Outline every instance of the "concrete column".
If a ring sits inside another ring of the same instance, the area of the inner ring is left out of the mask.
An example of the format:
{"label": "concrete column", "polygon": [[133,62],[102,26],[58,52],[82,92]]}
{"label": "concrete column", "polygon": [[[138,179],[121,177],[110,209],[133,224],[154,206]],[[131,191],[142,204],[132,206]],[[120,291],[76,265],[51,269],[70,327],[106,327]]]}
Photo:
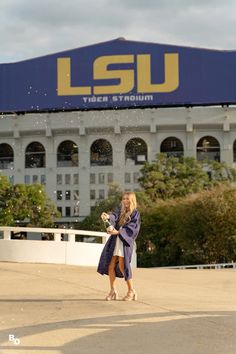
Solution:
{"label": "concrete column", "polygon": [[232,166],[233,162],[233,147],[230,140],[230,131],[224,131],[223,134],[223,142],[221,148],[221,160],[222,162],[226,162],[227,164]]}
{"label": "concrete column", "polygon": [[16,184],[20,183],[24,183],[25,162],[25,151],[22,150],[22,140],[20,137],[16,137],[14,141],[14,183]]}
{"label": "concrete column", "polygon": [[88,142],[87,136],[86,135],[82,135],[80,136],[79,147],[79,182],[80,204],[80,209],[79,216],[84,217],[82,216],[86,216],[90,214],[90,148]]}
{"label": "concrete column", "polygon": [[55,192],[57,188],[56,183],[56,179],[57,159],[57,155],[55,150],[54,152],[54,142],[52,137],[47,137],[46,140],[46,170],[45,168],[46,174],[46,191],[49,197],[56,203],[56,194]]}
{"label": "concrete column", "polygon": [[186,134],[186,150],[184,152],[184,156],[188,157],[192,157],[196,158],[197,154],[196,153],[196,149],[194,135],[194,131],[187,131]]}
{"label": "concrete column", "polygon": [[151,162],[155,160],[156,159],[156,155],[160,152],[158,146],[157,141],[158,143],[158,138],[157,123],[155,117],[153,117],[151,118],[150,127],[150,138],[148,143],[147,141],[148,147],[149,145],[148,156],[148,161]]}
{"label": "concrete column", "polygon": [[68,241],[71,242],[75,242],[75,234],[68,234]]}
{"label": "concrete column", "polygon": [[121,190],[125,189],[124,188],[124,180],[125,160],[125,147],[120,134],[115,134],[113,138],[113,145],[112,143],[113,149],[113,171],[116,171],[115,173],[113,172],[114,176],[113,181],[120,186]]}
{"label": "concrete column", "polygon": [[61,234],[59,233],[55,233],[54,236],[54,241],[57,242],[61,242]]}
{"label": "concrete column", "polygon": [[3,233],[3,239],[6,240],[11,240],[11,230],[4,230]]}
{"label": "concrete column", "polygon": [[193,124],[192,119],[191,108],[187,108],[186,111],[187,116],[186,119],[186,148],[184,152],[184,156],[188,157],[192,157],[196,158],[197,154],[196,153],[196,148],[195,144]]}

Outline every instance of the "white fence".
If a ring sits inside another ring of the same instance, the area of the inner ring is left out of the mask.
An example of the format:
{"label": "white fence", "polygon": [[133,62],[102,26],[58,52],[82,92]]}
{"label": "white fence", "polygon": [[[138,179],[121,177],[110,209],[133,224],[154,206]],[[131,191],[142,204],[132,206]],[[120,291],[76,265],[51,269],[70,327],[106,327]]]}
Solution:
{"label": "white fence", "polygon": [[[99,232],[70,229],[42,228],[14,227],[0,227],[0,232],[2,235],[2,239],[0,239],[0,261],[17,262],[46,263],[64,264],[86,266],[97,266],[104,245],[109,236],[104,232]],[[18,233],[34,239],[12,239],[12,236]],[[134,250],[132,261],[132,267],[136,267],[137,261],[136,250]],[[53,235],[53,241],[42,240],[43,235],[49,235]],[[84,237],[83,242],[76,242],[76,235]],[[96,238],[100,238],[102,243],[91,242],[91,237],[93,241]]]}

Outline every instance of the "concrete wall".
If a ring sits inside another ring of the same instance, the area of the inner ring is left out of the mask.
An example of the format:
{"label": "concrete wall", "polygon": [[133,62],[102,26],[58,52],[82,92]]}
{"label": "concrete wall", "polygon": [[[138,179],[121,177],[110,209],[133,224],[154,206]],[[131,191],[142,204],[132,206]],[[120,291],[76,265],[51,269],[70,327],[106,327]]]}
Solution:
{"label": "concrete wall", "polygon": [[[106,233],[98,232],[93,232],[81,230],[53,229],[25,228],[7,227],[0,227],[0,231],[4,233],[4,238],[0,240],[0,261],[15,262],[45,263],[64,264],[84,266],[97,266],[107,235]],[[25,240],[13,240],[9,238],[12,231],[16,232],[25,231],[32,233],[34,232],[38,233],[40,231],[46,233],[55,233],[55,241]],[[103,243],[74,242],[74,235],[79,234],[91,236],[102,237]],[[137,262],[136,251],[134,248],[132,263],[132,267],[136,267]],[[60,241],[62,233],[68,233],[69,237],[69,241]]]}
{"label": "concrete wall", "polygon": [[77,242],[72,243],[68,242],[39,241],[24,240],[0,240],[0,261],[19,262],[46,263],[65,264],[87,266],[96,266],[98,262],[101,253],[104,246],[103,244],[93,244]]}

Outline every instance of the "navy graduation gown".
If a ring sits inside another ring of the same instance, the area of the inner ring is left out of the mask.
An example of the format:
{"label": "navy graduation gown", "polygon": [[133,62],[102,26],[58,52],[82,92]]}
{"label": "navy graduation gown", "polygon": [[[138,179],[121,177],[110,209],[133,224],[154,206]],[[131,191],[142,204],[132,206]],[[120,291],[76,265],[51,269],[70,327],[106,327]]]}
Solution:
{"label": "navy graduation gown", "polygon": [[[120,230],[118,235],[111,235],[105,245],[100,258],[97,270],[101,275],[108,274],[108,267],[112,258],[116,243],[116,238],[119,237],[123,243],[124,251],[124,276],[125,280],[128,280],[132,278],[132,273],[130,264],[132,256],[135,239],[137,238],[140,228],[141,221],[139,212],[136,208],[130,216],[130,221],[120,228],[118,224],[120,212],[121,210],[119,209],[114,212],[110,214],[110,221],[116,230]],[[123,276],[119,268],[118,261],[115,268],[116,277],[122,278]]]}

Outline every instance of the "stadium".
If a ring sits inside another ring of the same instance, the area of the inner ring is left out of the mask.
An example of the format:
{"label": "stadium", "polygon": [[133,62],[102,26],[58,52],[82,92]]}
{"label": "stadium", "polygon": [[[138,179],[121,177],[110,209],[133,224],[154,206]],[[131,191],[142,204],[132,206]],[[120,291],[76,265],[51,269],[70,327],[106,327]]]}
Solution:
{"label": "stadium", "polygon": [[96,202],[107,197],[110,183],[117,183],[122,190],[139,190],[140,169],[146,161],[153,161],[157,153],[162,152],[176,156],[192,156],[200,160],[207,158],[218,161],[224,161],[233,167],[236,162],[236,74],[235,68],[236,51],[225,51],[130,41],[119,38],[114,40],[15,63],[0,64],[0,165],[1,173],[7,176],[12,183],[40,183],[44,185],[48,195],[56,204],[62,216],[59,222],[68,226],[89,214]]}

